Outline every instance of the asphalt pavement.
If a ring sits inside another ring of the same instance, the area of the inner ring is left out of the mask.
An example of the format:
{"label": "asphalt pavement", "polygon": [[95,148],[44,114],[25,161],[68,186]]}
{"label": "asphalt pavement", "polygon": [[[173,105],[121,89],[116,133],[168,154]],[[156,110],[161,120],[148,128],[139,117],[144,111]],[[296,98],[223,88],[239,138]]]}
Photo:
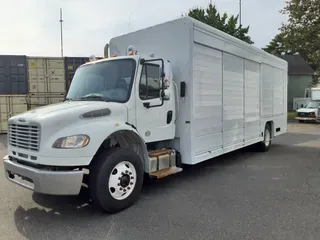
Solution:
{"label": "asphalt pavement", "polygon": [[[320,239],[320,126],[315,124],[290,124],[289,132],[275,140],[269,152],[259,153],[248,150],[235,152],[187,169],[179,174],[156,182],[146,181],[140,200],[129,209],[114,215],[105,214],[95,210],[88,202],[85,194],[75,197],[56,197],[39,195],[8,182],[5,178],[1,160],[0,167],[0,190],[1,194],[0,217],[0,239],[7,240],[31,239],[36,240],[56,239],[125,240],[169,240],[236,239],[301,239],[305,240]],[[5,136],[0,135],[0,156],[6,155]]]}

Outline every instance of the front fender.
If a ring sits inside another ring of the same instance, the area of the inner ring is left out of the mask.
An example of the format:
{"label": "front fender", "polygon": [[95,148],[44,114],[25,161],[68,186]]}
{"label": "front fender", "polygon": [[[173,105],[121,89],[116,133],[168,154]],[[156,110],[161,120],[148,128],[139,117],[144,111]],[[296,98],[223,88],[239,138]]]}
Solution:
{"label": "front fender", "polygon": [[[104,141],[107,138],[112,134],[119,131],[132,131],[143,141],[139,133],[132,127],[123,122],[117,121],[96,121],[92,122],[84,121],[76,126],[69,125],[50,136],[46,138],[44,142],[41,142],[41,153],[45,156],[55,156],[59,158],[76,158],[87,159],[84,163],[82,159],[82,163],[78,165],[89,165],[93,157],[96,153],[100,146]],[[87,134],[90,138],[89,144],[85,147],[80,149],[58,149],[52,148],[53,143],[59,138],[67,136],[76,135],[79,134]]]}

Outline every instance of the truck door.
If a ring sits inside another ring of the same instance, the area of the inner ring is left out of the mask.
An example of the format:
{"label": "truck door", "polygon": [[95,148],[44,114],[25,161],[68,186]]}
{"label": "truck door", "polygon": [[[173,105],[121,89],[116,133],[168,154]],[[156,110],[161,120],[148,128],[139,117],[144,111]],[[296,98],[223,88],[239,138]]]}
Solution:
{"label": "truck door", "polygon": [[[162,76],[161,78],[162,69],[165,65],[161,59],[156,61],[148,61],[143,64],[141,69],[138,73],[137,79],[136,104],[136,123],[137,129],[141,136],[144,138],[145,142],[151,142],[169,139],[173,139],[175,134],[175,126],[174,122],[175,114],[175,103],[174,98],[167,100],[162,100],[161,94],[162,90]],[[169,88],[173,88],[171,83]],[[169,92],[171,89],[167,89]]]}

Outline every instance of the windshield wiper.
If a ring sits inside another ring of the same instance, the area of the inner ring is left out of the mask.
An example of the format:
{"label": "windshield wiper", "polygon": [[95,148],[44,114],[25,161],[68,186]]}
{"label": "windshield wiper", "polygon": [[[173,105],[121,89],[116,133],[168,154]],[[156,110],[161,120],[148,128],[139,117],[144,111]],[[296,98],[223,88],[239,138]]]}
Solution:
{"label": "windshield wiper", "polygon": [[89,94],[84,96],[78,99],[81,100],[87,100],[91,99],[92,100],[105,101],[105,98],[99,94]]}

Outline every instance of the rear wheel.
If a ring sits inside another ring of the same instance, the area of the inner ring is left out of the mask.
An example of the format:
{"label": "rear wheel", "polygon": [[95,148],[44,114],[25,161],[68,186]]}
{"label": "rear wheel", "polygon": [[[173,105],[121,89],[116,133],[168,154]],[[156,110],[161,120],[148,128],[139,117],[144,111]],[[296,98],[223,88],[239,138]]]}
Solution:
{"label": "rear wheel", "polygon": [[95,206],[109,213],[116,213],[132,205],[139,197],[143,182],[143,166],[142,161],[138,155],[130,149],[113,148],[101,152],[94,161],[90,175],[90,180],[89,185],[91,198]]}
{"label": "rear wheel", "polygon": [[264,134],[264,140],[258,143],[257,146],[258,150],[262,152],[264,152],[268,151],[271,145],[271,136],[272,138],[271,128],[269,124],[266,124]]}

